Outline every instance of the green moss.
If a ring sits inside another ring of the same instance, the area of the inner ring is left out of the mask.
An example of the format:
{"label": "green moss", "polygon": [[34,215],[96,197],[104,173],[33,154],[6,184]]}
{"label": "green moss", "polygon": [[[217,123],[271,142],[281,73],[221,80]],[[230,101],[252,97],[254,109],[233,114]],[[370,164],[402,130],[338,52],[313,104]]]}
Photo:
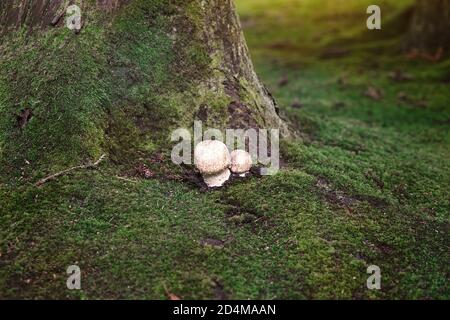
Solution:
{"label": "green moss", "polygon": [[[311,284],[315,289],[306,286],[299,290],[315,298],[445,298],[450,293],[445,279],[447,255],[446,250],[449,205],[448,199],[450,168],[447,164],[450,133],[445,122],[450,116],[446,103],[449,97],[446,83],[441,80],[448,72],[448,60],[434,65],[418,61],[410,62],[387,51],[375,56],[369,47],[379,45],[381,41],[391,41],[379,37],[367,39],[369,46],[352,51],[340,59],[321,60],[317,59],[327,44],[307,39],[325,31],[325,26],[308,32],[283,34],[282,30],[292,30],[289,17],[283,20],[284,24],[277,28],[260,23],[270,11],[264,11],[259,19],[252,13],[254,21],[247,33],[251,43],[258,38],[256,69],[269,86],[284,112],[300,132],[302,143],[284,141],[282,148],[288,170],[282,174],[279,181],[264,188],[259,183],[246,189],[236,186],[232,192],[233,199],[248,210],[256,205],[256,213],[282,217],[283,221],[293,228],[292,235],[298,242],[300,248],[307,247],[298,263],[306,271],[304,282]],[[384,287],[380,292],[370,292],[364,289],[365,270],[370,263],[381,267]],[[311,176],[315,182],[311,183],[312,197],[302,188],[295,186],[294,182],[302,181],[296,176],[299,171]],[[377,102],[363,95],[369,85],[382,89],[384,98]],[[403,82],[394,81],[388,76],[395,69],[413,75],[415,80]],[[302,50],[287,46],[279,52],[273,51],[271,44],[288,42],[287,37],[302,45]],[[316,19],[330,11],[325,9],[315,13],[304,8],[301,12],[311,19]],[[287,86],[279,87],[277,83],[285,75],[289,80]],[[255,12],[270,4],[262,2],[251,7]],[[405,2],[391,13],[397,14],[410,4]],[[278,56],[278,63],[270,63],[264,56]],[[398,99],[400,91],[412,99],[407,102]],[[343,27],[344,22],[331,18],[330,24]],[[272,28],[273,34],[260,34],[264,28]],[[286,15],[299,15],[300,11],[286,10]],[[296,99],[301,102],[301,108],[291,106]],[[416,102],[426,100],[425,106],[417,106]],[[351,43],[336,42],[348,48]],[[314,200],[314,195],[320,195],[321,201]],[[354,12],[355,17],[366,11]],[[291,186],[283,189],[285,183]]]}
{"label": "green moss", "polygon": [[[197,30],[198,26],[187,16],[176,13],[181,3],[161,1],[144,1],[136,0],[129,5],[109,22],[91,7],[86,7],[85,15],[89,21],[78,36],[63,28],[31,33],[24,29],[3,41],[0,80],[0,96],[1,128],[0,145],[3,177],[14,176],[31,180],[46,173],[97,157],[103,152],[112,153],[115,161],[128,161],[134,158],[150,144],[162,146],[167,144],[170,130],[176,126],[189,125],[192,120],[193,93],[206,74],[210,61],[203,43],[189,32],[172,32],[172,28]],[[32,110],[32,117],[23,129],[19,128],[16,119],[20,112],[28,108]]]}
{"label": "green moss", "polygon": [[[106,61],[106,52],[104,46],[104,35],[98,27],[92,26],[84,31],[82,35],[76,36],[65,29],[34,36],[32,40],[24,34],[20,36],[16,35],[1,44],[5,53],[2,57],[1,66],[2,89],[0,98],[1,112],[1,121],[0,125],[3,138],[2,158],[4,163],[2,168],[12,172],[15,168],[24,167],[25,159],[31,164],[23,169],[26,177],[34,168],[73,164],[74,159],[95,156],[100,153],[99,145],[103,140],[101,126],[104,121],[103,110],[109,103],[110,84],[108,71],[104,68]],[[32,109],[32,117],[23,129],[18,128],[16,117],[26,108]]]}
{"label": "green moss", "polygon": [[[78,161],[80,156],[93,157],[106,149],[116,166],[104,163],[99,169],[75,172],[38,188],[25,184],[0,183],[0,291],[3,298],[166,298],[166,289],[184,299],[234,298],[239,299],[305,299],[309,298],[380,299],[448,299],[449,192],[450,188],[448,84],[441,81],[449,72],[449,61],[432,64],[405,61],[401,57],[354,53],[342,59],[326,61],[303,57],[294,49],[284,56],[281,65],[259,58],[255,61],[258,71],[303,139],[282,142],[283,168],[276,176],[238,180],[223,190],[204,192],[181,178],[182,174],[171,167],[166,171],[179,180],[155,179],[145,180],[132,177],[130,182],[116,177],[133,169],[131,160],[154,151],[170,150],[166,137],[167,129],[182,124],[188,127],[200,103],[208,103],[214,112],[208,118],[210,125],[224,125],[223,110],[231,100],[221,91],[210,93],[197,81],[204,70],[187,80],[170,68],[177,58],[170,54],[166,20],[152,16],[162,7],[162,1],[139,1],[114,22],[107,34],[88,28],[77,37],[69,33],[56,31],[52,35],[3,44],[7,53],[0,63],[7,69],[0,69],[0,110],[4,128],[13,128],[11,113],[29,104],[41,111],[20,134],[29,136],[47,127],[31,123],[42,118],[56,119],[60,116],[75,119],[73,132],[81,133],[77,140],[94,134],[97,140],[87,144],[71,140],[71,154],[64,144],[49,150],[49,160],[41,160],[45,168]],[[256,43],[265,14],[278,14],[281,7],[290,17],[295,1],[283,0],[282,5],[267,1],[253,2],[255,24],[248,31],[252,45],[270,56],[272,51],[265,41],[273,42],[285,34],[296,40],[300,35],[286,31],[287,25],[268,25],[271,29]],[[6,130],[1,130],[0,147],[5,158],[37,153],[34,144],[28,150],[17,129],[13,141]],[[82,269],[82,292],[66,290],[66,267],[77,263]],[[382,291],[366,290],[367,266],[379,265],[382,273]],[[208,62],[200,45],[186,38],[187,61],[205,66]],[[91,43],[72,64],[53,63],[51,57],[67,59],[72,56],[56,49],[61,46],[73,50],[85,42]],[[68,96],[60,96],[47,88],[55,83],[47,69],[55,71],[81,91],[58,85]],[[312,20],[322,19],[327,10],[318,10],[318,1],[305,1],[303,8]],[[393,82],[387,74],[398,68],[414,75],[415,81]],[[384,90],[384,99],[375,102],[362,94],[370,84]],[[316,23],[303,44],[321,49],[325,43],[307,42],[313,34],[328,30],[329,25]],[[414,100],[427,100],[426,107],[399,101],[396,95],[402,91]],[[40,105],[51,106],[53,101],[62,102],[63,113],[55,115]],[[19,68],[18,74],[33,90],[18,87],[12,69]],[[181,28],[195,22],[196,12],[191,12],[186,19],[177,20]],[[149,163],[150,170],[167,170],[167,163]],[[135,15],[144,36],[134,30],[129,18]],[[347,1],[345,5],[359,11],[361,2]],[[44,80],[27,74],[34,68],[44,75]],[[286,74],[290,81],[281,88],[276,83]],[[179,91],[161,92],[160,88],[178,87],[185,80]],[[55,137],[40,140],[46,146],[54,146]],[[79,88],[69,75],[77,75],[84,88]],[[296,97],[301,101],[303,108],[290,107]],[[242,90],[243,100],[252,102],[253,96]],[[64,133],[62,122],[49,129]],[[86,59],[87,63],[78,75],[76,66]],[[205,245],[209,238],[224,245]],[[111,73],[104,73],[101,65],[106,62]],[[287,24],[304,20],[286,18]],[[23,95],[25,104],[14,107]],[[18,64],[12,57],[13,48],[17,53]],[[379,68],[373,68],[367,61],[375,61]],[[158,49],[169,54],[161,58]],[[83,111],[76,118],[72,110]],[[331,25],[342,23],[342,19],[332,21]],[[267,6],[273,10],[257,12]],[[169,65],[169,73],[160,72]],[[98,40],[92,48],[91,39]]]}

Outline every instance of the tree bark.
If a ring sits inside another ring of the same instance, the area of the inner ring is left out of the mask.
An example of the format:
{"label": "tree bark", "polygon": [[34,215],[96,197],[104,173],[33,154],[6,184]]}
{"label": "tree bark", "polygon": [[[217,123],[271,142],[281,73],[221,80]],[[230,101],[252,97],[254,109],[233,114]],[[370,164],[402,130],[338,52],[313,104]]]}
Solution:
{"label": "tree bark", "polygon": [[444,51],[447,55],[450,48],[450,0],[417,0],[408,39],[408,47],[423,54],[434,54],[440,51]]}
{"label": "tree bark", "polygon": [[[232,0],[176,0],[158,1],[136,0],[99,0],[95,2],[76,0],[12,0],[0,2],[0,49],[5,54],[0,60],[0,118],[0,149],[3,163],[13,171],[31,158],[48,172],[51,155],[68,154],[61,158],[60,166],[79,163],[81,158],[95,158],[106,151],[114,153],[120,161],[120,152],[128,156],[130,149],[138,149],[142,143],[132,139],[151,139],[157,136],[169,139],[171,129],[182,126],[190,128],[195,120],[202,120],[205,126],[221,129],[230,128],[279,128],[282,136],[290,136],[285,122],[280,119],[275,101],[256,75]],[[66,9],[69,4],[78,4],[82,10],[83,28],[78,36],[68,32],[64,22]],[[32,117],[21,129],[11,120],[25,109],[30,109]],[[167,144],[154,138],[153,142],[167,149]],[[91,103],[97,111],[85,110],[87,103]],[[57,45],[49,39],[65,39]],[[67,150],[76,144],[79,151]],[[14,47],[14,43],[22,43],[21,47]]]}
{"label": "tree bark", "polygon": [[[83,1],[69,0],[9,0],[0,2],[0,29],[4,33],[12,29],[16,29],[25,25],[31,28],[42,28],[62,22],[61,19],[67,7],[72,4],[77,4],[82,5]],[[128,1],[125,0],[98,0],[95,5],[101,10],[108,12],[117,10]]]}
{"label": "tree bark", "polygon": [[[232,123],[244,126],[248,125],[255,120],[259,125],[273,126],[281,129],[283,135],[290,135],[286,126],[276,113],[278,109],[275,102],[265,87],[258,78],[255,72],[236,11],[232,0],[187,0],[191,5],[190,10],[198,12],[200,20],[191,32],[199,32],[201,40],[206,44],[209,55],[212,59],[211,70],[218,70],[222,72],[222,76],[209,77],[203,80],[209,86],[222,86],[228,95],[235,100],[232,105],[241,104],[239,94],[241,89],[251,90],[256,95],[257,105],[251,106],[242,106],[248,113],[247,120],[235,119]],[[45,29],[52,25],[63,26],[63,18],[66,8],[72,4],[79,4],[83,9],[88,10],[90,6],[82,4],[87,1],[75,0],[13,0],[0,3],[1,29],[5,34],[24,26],[31,30],[38,28]],[[107,12],[115,12],[133,0],[96,0],[97,9]],[[177,33],[188,31],[174,29],[172,36],[176,39]],[[247,83],[248,87],[243,89],[239,83],[243,80]],[[176,3],[177,1],[166,0],[167,3]],[[184,6],[181,10],[187,10]]]}

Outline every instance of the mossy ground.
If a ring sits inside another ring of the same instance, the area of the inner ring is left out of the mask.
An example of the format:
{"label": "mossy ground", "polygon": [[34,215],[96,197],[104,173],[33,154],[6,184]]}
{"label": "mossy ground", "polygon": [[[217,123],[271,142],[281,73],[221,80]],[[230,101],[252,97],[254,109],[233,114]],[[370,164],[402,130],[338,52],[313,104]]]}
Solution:
{"label": "mossy ground", "polygon": [[[336,43],[336,27],[345,39],[360,38],[365,25],[365,8],[362,1],[348,1],[347,12],[335,15],[331,2],[318,8],[313,0],[300,2],[292,0],[252,1],[239,0],[238,4],[259,74],[272,90],[285,115],[300,132],[301,141],[284,141],[281,146],[285,165],[278,175],[238,181],[222,190],[206,192],[184,181],[133,178],[129,181],[117,178],[124,171],[106,162],[97,170],[80,171],[41,186],[0,184],[0,298],[167,298],[167,291],[184,299],[227,298],[249,299],[358,298],[449,298],[449,257],[450,117],[449,62],[409,61],[396,50],[396,35],[367,42],[363,51],[358,41],[345,47],[351,51],[338,59],[318,59],[325,49]],[[66,287],[66,267],[78,264],[82,271],[82,291],[69,291]],[[382,273],[382,291],[371,291],[366,288],[367,268],[378,264]],[[389,73],[396,70],[413,75],[413,80],[402,82],[390,80]],[[369,85],[381,89],[384,97],[377,101],[363,95]],[[385,1],[393,13],[400,13],[411,2]],[[278,84],[280,77],[288,80],[282,88]],[[131,54],[124,47],[123,58]],[[102,95],[92,92],[95,99]]]}

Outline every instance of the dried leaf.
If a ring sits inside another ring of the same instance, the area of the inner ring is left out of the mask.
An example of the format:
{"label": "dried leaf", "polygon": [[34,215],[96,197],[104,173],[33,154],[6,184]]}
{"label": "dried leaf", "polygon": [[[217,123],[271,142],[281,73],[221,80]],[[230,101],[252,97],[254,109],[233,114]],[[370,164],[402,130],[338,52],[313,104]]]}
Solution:
{"label": "dried leaf", "polygon": [[287,85],[289,83],[289,79],[287,75],[283,75],[285,76],[282,76],[278,82],[279,87],[283,87]]}
{"label": "dried leaf", "polygon": [[177,301],[182,299],[181,298],[174,294],[170,293],[168,295],[168,299],[173,301]]}
{"label": "dried leaf", "polygon": [[397,71],[391,72],[389,74],[389,78],[394,81],[398,82],[402,82],[414,80],[414,76],[412,75],[399,70],[395,70]]}
{"label": "dried leaf", "polygon": [[410,100],[410,98],[407,94],[406,92],[402,91],[397,94],[397,99],[401,101],[405,101],[405,102]]}
{"label": "dried leaf", "polygon": [[135,169],[135,175],[147,179],[154,177],[154,172],[153,172],[144,164],[139,164]]}
{"label": "dried leaf", "polygon": [[298,98],[295,98],[291,105],[292,108],[297,109],[303,108],[304,105],[303,104]]}
{"label": "dried leaf", "polygon": [[169,300],[176,301],[181,300],[181,298],[174,294],[168,291],[167,286],[166,287],[165,283],[163,283],[163,287]]}
{"label": "dried leaf", "polygon": [[223,247],[225,243],[224,241],[210,238],[206,238],[208,239],[202,239],[200,242],[201,245],[205,246],[209,246],[218,248],[222,248]]}
{"label": "dried leaf", "polygon": [[364,95],[374,100],[378,101],[382,99],[383,98],[383,94],[381,90],[372,86],[369,86],[365,92]]}

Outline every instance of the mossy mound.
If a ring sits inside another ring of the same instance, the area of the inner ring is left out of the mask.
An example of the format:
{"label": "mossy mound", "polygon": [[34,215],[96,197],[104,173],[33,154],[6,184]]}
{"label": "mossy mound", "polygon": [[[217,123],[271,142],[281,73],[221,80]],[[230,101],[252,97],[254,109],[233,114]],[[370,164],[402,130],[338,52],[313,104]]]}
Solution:
{"label": "mossy mound", "polygon": [[[114,11],[106,11],[91,1],[82,6],[83,29],[77,34],[63,26],[37,28],[25,23],[20,30],[10,31],[1,39],[0,82],[0,140],[2,177],[14,177],[27,180],[36,178],[50,171],[98,157],[106,152],[114,163],[127,163],[156,150],[169,151],[170,131],[181,126],[190,128],[202,109],[204,125],[223,129],[230,123],[229,106],[236,101],[250,109],[252,122],[264,126],[278,127],[282,123],[276,114],[274,104],[254,73],[232,3],[214,1],[205,9],[198,0],[182,1],[134,0]],[[217,21],[212,21],[210,15],[219,10],[227,15]],[[243,121],[238,124],[244,127],[249,125],[250,121]]]}

